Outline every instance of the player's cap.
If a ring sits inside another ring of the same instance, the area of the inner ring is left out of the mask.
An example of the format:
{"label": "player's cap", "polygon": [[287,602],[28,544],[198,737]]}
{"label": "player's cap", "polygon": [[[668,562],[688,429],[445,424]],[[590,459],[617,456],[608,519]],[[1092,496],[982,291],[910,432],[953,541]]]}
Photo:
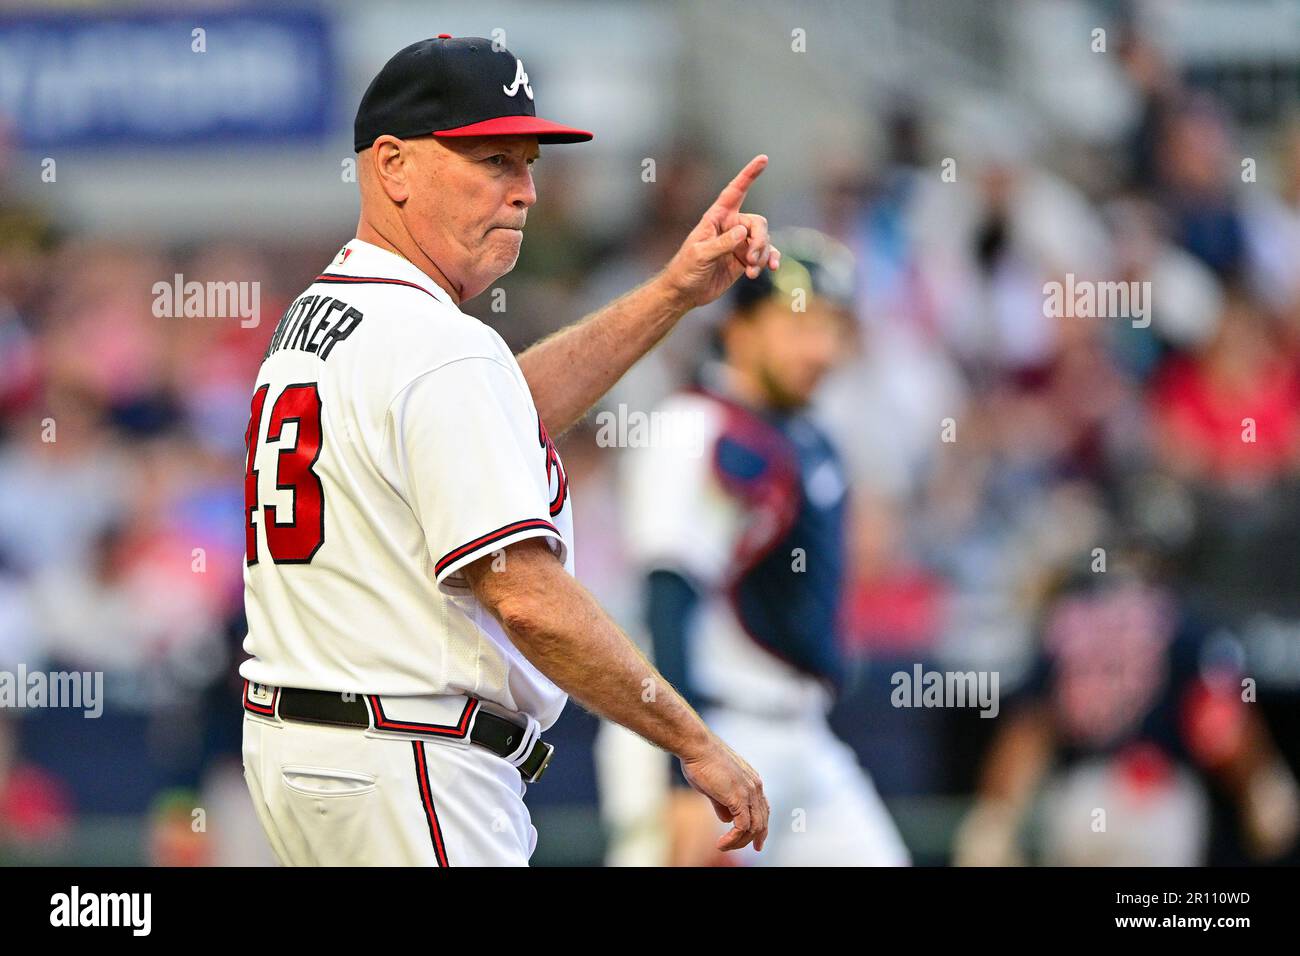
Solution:
{"label": "player's cap", "polygon": [[387,134],[401,138],[432,134],[443,137],[528,134],[537,136],[540,143],[573,143],[591,140],[594,134],[541,118],[535,115],[534,92],[521,60],[505,48],[481,37],[452,38],[447,33],[406,46],[385,64],[363,95],[354,124],[354,147],[358,152],[369,148],[379,136]]}
{"label": "player's cap", "polygon": [[775,297],[787,300],[800,288],[807,297],[816,297],[850,313],[853,309],[855,292],[855,257],[847,246],[812,228],[788,228],[773,232],[769,240],[780,250],[781,262],[776,272],[764,268],[755,280],[742,275],[732,289],[732,303],[737,312],[747,312],[764,299]]}

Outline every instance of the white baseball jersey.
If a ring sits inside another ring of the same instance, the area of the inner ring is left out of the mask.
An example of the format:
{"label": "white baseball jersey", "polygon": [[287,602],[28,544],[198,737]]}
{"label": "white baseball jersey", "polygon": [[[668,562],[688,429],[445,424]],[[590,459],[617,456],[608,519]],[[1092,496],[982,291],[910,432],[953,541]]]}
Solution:
{"label": "white baseball jersey", "polygon": [[352,240],[286,312],[276,327],[258,375],[247,436],[245,597],[248,625],[242,676],[256,683],[362,694],[401,695],[468,694],[537,719],[544,730],[557,720],[567,696],[524,658],[470,591],[460,572],[467,564],[526,538],[543,537],[572,574],[574,562],[571,507],[565,473],[514,356],[494,329],[460,311],[445,291],[406,259],[361,240]]}

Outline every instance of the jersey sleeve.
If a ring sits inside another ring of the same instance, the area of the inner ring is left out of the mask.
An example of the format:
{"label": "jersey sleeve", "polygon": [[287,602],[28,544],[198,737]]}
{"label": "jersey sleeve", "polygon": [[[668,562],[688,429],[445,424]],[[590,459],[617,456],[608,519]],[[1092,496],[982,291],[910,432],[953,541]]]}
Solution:
{"label": "jersey sleeve", "polygon": [[387,410],[394,457],[405,496],[422,528],[434,578],[443,592],[463,592],[468,586],[459,572],[468,564],[509,545],[534,537],[545,537],[558,558],[564,562],[568,546],[552,522],[546,452],[537,415],[523,382],[501,361],[488,357],[460,358],[421,375],[399,392]]}
{"label": "jersey sleeve", "polygon": [[627,547],[634,562],[647,574],[657,570],[674,571],[705,591],[721,585],[731,569],[745,519],[744,508],[718,482],[713,463],[719,428],[716,411],[703,403],[670,403],[656,412],[680,424],[675,433],[679,438],[627,449],[621,465],[628,514],[626,519]]}

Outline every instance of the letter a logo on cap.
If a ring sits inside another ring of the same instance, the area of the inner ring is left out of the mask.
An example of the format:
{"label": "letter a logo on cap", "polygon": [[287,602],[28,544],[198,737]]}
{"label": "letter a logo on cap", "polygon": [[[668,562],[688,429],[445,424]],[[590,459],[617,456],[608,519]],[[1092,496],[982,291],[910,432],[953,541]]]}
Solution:
{"label": "letter a logo on cap", "polygon": [[521,59],[516,58],[516,73],[512,84],[508,86],[503,85],[503,92],[513,97],[518,91],[521,85],[530,100],[534,100],[534,95],[530,85],[527,73],[524,70]]}

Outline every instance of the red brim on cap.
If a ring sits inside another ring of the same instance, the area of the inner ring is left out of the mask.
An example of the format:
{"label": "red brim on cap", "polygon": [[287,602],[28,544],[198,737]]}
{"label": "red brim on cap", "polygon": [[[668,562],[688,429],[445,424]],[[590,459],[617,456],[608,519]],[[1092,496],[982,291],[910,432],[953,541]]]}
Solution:
{"label": "red brim on cap", "polygon": [[460,137],[516,135],[535,135],[540,143],[574,143],[590,141],[594,137],[591,132],[569,127],[535,116],[502,116],[447,130],[434,131],[433,135],[439,137]]}

